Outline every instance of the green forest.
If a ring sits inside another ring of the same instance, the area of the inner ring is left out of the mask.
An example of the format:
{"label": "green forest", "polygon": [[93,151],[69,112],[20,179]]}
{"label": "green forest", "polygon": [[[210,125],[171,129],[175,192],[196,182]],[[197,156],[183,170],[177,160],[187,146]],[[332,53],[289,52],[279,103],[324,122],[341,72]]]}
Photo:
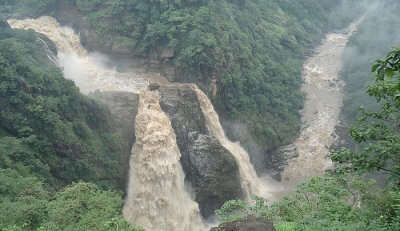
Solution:
{"label": "green forest", "polygon": [[[327,32],[343,29],[361,10],[354,1],[348,1],[350,5],[338,10],[342,0],[70,0],[0,0],[0,231],[38,230],[118,230],[137,231],[141,229],[125,221],[121,214],[126,178],[126,140],[115,128],[115,121],[106,107],[82,94],[72,81],[64,79],[61,70],[48,59],[40,39],[52,44],[47,38],[31,31],[12,30],[4,20],[10,18],[37,17],[43,15],[52,15],[63,21],[69,20],[58,13],[64,9],[69,9],[75,17],[71,24],[76,30],[89,30],[92,35],[85,42],[89,48],[112,52],[127,51],[132,55],[150,59],[165,49],[172,49],[175,55],[159,61],[177,69],[176,81],[197,83],[212,99],[230,137],[241,141],[248,150],[266,152],[292,141],[301,127],[299,110],[303,107],[304,95],[300,92],[302,63]],[[358,145],[358,150],[339,149],[330,154],[336,165],[335,170],[321,177],[316,177],[299,186],[296,192],[272,204],[261,198],[254,198],[254,204],[238,200],[226,202],[216,213],[223,223],[242,219],[251,215],[273,221],[278,231],[360,230],[383,231],[400,230],[400,133],[400,50],[390,48],[400,42],[398,16],[399,4],[390,0],[385,6],[375,12],[385,12],[391,17],[383,17],[379,14],[368,16],[348,45],[342,75],[346,83],[346,96],[343,113],[345,127],[351,127],[348,138]],[[244,124],[250,133],[242,133],[229,126],[231,121]],[[211,84],[215,79],[218,87],[217,95],[212,95]],[[377,183],[372,176],[379,174],[385,176]],[[363,104],[366,109],[360,112],[356,109]],[[53,44],[52,51],[57,52]]]}
{"label": "green forest", "polygon": [[[358,111],[360,106],[366,109],[374,109],[378,106],[373,98],[364,93],[368,85],[372,83],[374,74],[370,71],[371,67],[375,60],[382,57],[391,50],[393,46],[400,46],[400,23],[398,19],[397,14],[400,9],[400,5],[392,1],[392,4],[388,3],[387,5],[381,5],[367,16],[358,28],[358,32],[350,39],[344,54],[344,64],[341,75],[346,84],[345,89],[345,99],[342,114],[345,127],[349,127],[357,118]],[[381,12],[385,12],[385,17],[381,17]],[[389,4],[392,7],[387,7]]]}
{"label": "green forest", "polygon": [[[368,87],[366,94],[375,99],[379,106],[374,110],[361,113],[360,118],[350,131],[350,135],[354,141],[362,147],[357,151],[353,151],[343,148],[333,152],[329,155],[335,163],[335,170],[320,177],[315,177],[298,186],[296,192],[271,204],[262,198],[255,198],[253,203],[236,200],[226,202],[221,209],[217,210],[217,214],[221,220],[227,222],[244,219],[249,215],[263,218],[274,222],[277,231],[357,231],[395,231],[400,230],[400,136],[399,132],[400,112],[400,49],[394,49],[384,58],[376,61],[372,67],[372,71],[375,75]],[[373,176],[377,174],[384,175],[384,179],[374,180]]]}
{"label": "green forest", "polygon": [[[176,71],[175,81],[197,83],[211,98],[220,116],[224,127],[231,139],[238,140],[252,153],[264,157],[269,152],[282,145],[289,144],[300,131],[300,116],[299,111],[303,105],[304,97],[300,90],[302,65],[305,56],[310,52],[311,48],[320,42],[326,32],[341,28],[352,20],[360,9],[355,6],[360,1],[344,1],[350,4],[344,8],[339,7],[344,0],[254,0],[250,1],[236,0],[59,0],[41,0],[39,5],[36,0],[6,1],[3,15],[10,17],[38,16],[44,14],[53,15],[61,21],[67,21],[80,31],[90,30],[89,36],[83,41],[88,47],[112,53],[120,51],[149,59],[157,58],[157,54],[165,50],[172,50],[175,56],[160,60],[163,64],[174,67]],[[215,96],[211,95],[212,81],[216,81],[218,90]],[[244,125],[244,129],[238,130],[231,126],[232,123]],[[259,167],[271,166],[270,159]],[[65,16],[64,9],[69,9],[68,13],[74,16]]]}
{"label": "green forest", "polygon": [[121,147],[122,139],[113,129],[113,121],[108,111],[96,102],[82,95],[72,81],[64,79],[59,69],[48,59],[37,34],[32,32],[11,30],[6,23],[2,21],[0,31],[0,166],[0,230],[109,230],[115,227],[125,227],[125,230],[136,230],[122,219],[120,212],[122,201],[122,188],[124,184],[124,175],[121,169],[123,154]]}

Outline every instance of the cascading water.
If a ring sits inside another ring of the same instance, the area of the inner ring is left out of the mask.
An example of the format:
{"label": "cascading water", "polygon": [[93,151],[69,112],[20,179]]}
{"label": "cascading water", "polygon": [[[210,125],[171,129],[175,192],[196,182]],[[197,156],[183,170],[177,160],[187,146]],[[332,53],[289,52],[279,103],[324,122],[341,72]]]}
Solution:
{"label": "cascading water", "polygon": [[225,135],[224,131],[220,123],[218,115],[209,99],[196,85],[192,85],[193,89],[196,93],[203,113],[206,120],[207,126],[211,132],[219,141],[224,147],[230,151],[238,163],[242,186],[247,198],[250,198],[250,196],[255,195],[263,197],[269,199],[274,199],[274,193],[281,190],[278,184],[274,184],[272,179],[267,179],[267,177],[259,178],[253,166],[250,161],[248,153],[241,147],[239,143],[235,143],[230,141]]}
{"label": "cascading water", "polygon": [[343,95],[342,89],[345,83],[340,80],[340,72],[342,65],[342,56],[345,47],[350,37],[357,29],[364,17],[353,23],[347,28],[345,33],[336,33],[328,34],[326,38],[320,46],[316,48],[315,54],[305,62],[303,73],[304,81],[303,90],[307,96],[304,108],[302,112],[302,118],[304,127],[294,144],[298,153],[298,158],[289,161],[288,165],[283,172],[283,183],[289,188],[295,187],[295,185],[308,177],[321,175],[332,166],[332,161],[327,157],[330,146],[338,139],[334,129],[339,122],[339,115],[342,107]]}
{"label": "cascading water", "polygon": [[[137,72],[121,73],[99,61],[98,56],[89,53],[81,45],[79,37],[71,28],[60,26],[54,18],[48,17],[42,17],[37,19],[13,20],[8,21],[11,27],[22,29],[32,29],[45,35],[54,42],[58,49],[57,60],[49,56],[50,60],[56,61],[62,69],[66,78],[72,79],[85,94],[97,90],[105,91],[114,90],[119,91],[140,92],[138,114],[136,120],[136,136],[137,140],[132,150],[130,174],[128,192],[123,212],[126,219],[142,226],[148,230],[180,231],[204,229],[197,204],[191,200],[184,187],[184,176],[180,162],[180,153],[176,143],[175,133],[168,118],[161,109],[159,103],[159,96],[157,92],[141,90],[147,86],[147,80]],[[326,158],[329,147],[335,140],[334,128],[338,122],[339,114],[342,103],[342,94],[341,89],[343,85],[338,76],[341,65],[341,56],[348,39],[356,29],[359,21],[350,26],[346,34],[330,34],[322,45],[316,50],[317,54],[309,59],[304,66],[304,76],[305,82],[303,89],[308,94],[303,113],[303,121],[306,126],[295,143],[299,155],[297,159],[291,160],[283,173],[284,184],[279,184],[269,178],[259,178],[250,161],[248,153],[238,143],[234,143],[228,140],[220,123],[219,118],[207,96],[197,86],[191,85],[196,93],[209,130],[219,141],[223,146],[231,152],[237,161],[241,177],[242,187],[247,196],[256,195],[271,199],[277,199],[276,193],[288,190],[282,186],[293,186],[304,178],[315,175],[319,175],[331,166],[331,161]]]}
{"label": "cascading water", "polygon": [[197,231],[204,230],[205,226],[202,222],[198,206],[189,196],[184,187],[184,176],[180,161],[180,153],[176,143],[175,135],[168,118],[161,110],[159,103],[159,95],[153,92],[141,91],[147,87],[148,83],[140,73],[132,72],[122,73],[118,72],[113,68],[109,68],[100,60],[98,55],[91,54],[82,47],[79,37],[71,28],[61,27],[54,18],[45,16],[37,19],[15,20],[7,20],[11,27],[21,29],[31,29],[46,36],[55,43],[58,52],[56,61],[52,56],[45,41],[42,41],[51,61],[56,63],[62,68],[65,77],[73,80],[85,94],[96,90],[105,91],[125,91],[137,93],[141,90],[136,126],[136,133],[137,141],[133,149],[134,154],[131,159],[130,174],[126,203],[123,209],[124,216],[130,221],[142,226],[150,231],[185,231],[190,230]]}
{"label": "cascading water", "polygon": [[197,204],[191,200],[184,188],[184,176],[180,161],[181,154],[176,142],[176,137],[170,121],[166,114],[162,110],[159,103],[160,96],[156,91],[141,91],[139,98],[139,102],[138,113],[136,119],[136,142],[132,150],[130,165],[129,184],[127,197],[123,210],[124,217],[128,220],[142,226],[147,230],[180,231],[198,231],[206,229],[201,221],[199,209]]}
{"label": "cascading water", "polygon": [[17,20],[13,19],[8,20],[9,25],[13,28],[22,29],[31,29],[46,36],[55,43],[58,51],[58,64],[63,70],[65,77],[74,81],[83,93],[88,93],[96,90],[107,91],[125,91],[137,93],[141,88],[145,88],[148,83],[140,74],[133,72],[129,72],[121,73],[112,68],[107,67],[104,62],[106,56],[94,53],[90,53],[81,45],[79,36],[69,27],[63,27],[53,18],[48,16],[44,16],[36,19]]}

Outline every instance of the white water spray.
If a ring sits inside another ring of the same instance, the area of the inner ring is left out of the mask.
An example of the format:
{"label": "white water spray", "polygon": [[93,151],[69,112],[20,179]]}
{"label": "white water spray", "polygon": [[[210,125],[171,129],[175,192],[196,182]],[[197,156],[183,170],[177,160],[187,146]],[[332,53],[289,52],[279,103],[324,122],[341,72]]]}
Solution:
{"label": "white water spray", "polygon": [[175,135],[168,118],[161,110],[159,103],[159,97],[157,93],[141,90],[147,87],[149,81],[145,80],[148,74],[134,72],[120,73],[104,64],[103,60],[108,58],[100,55],[87,52],[82,46],[78,35],[70,28],[61,26],[54,18],[45,16],[37,19],[15,20],[9,20],[8,22],[12,28],[25,29],[31,29],[46,36],[55,43],[58,51],[57,59],[53,58],[46,43],[42,41],[51,61],[56,63],[63,71],[66,78],[73,80],[83,93],[88,93],[96,90],[105,91],[125,91],[137,93],[141,91],[138,113],[136,120],[136,132],[137,142],[133,148],[130,166],[130,175],[128,187],[128,193],[123,211],[125,218],[134,223],[142,226],[149,231],[185,231],[189,230],[200,231],[206,229],[202,222],[198,206],[184,189],[184,174],[180,162],[180,153],[176,143]]}
{"label": "white water spray", "polygon": [[[107,57],[98,53],[89,53],[81,44],[79,36],[69,27],[63,27],[53,18],[48,16],[44,16],[36,19],[17,20],[13,19],[8,20],[9,25],[13,28],[22,29],[31,29],[46,36],[55,43],[58,51],[58,64],[63,70],[65,77],[74,81],[83,93],[88,93],[96,90],[105,91],[125,91],[137,93],[139,90],[146,87],[148,83],[140,74],[133,72],[120,73],[113,68],[107,67],[103,61],[108,59]],[[49,59],[54,62],[51,58]]]}
{"label": "white water spray", "polygon": [[242,187],[248,200],[252,195],[260,196],[269,199],[275,199],[274,193],[278,191],[281,191],[280,187],[275,181],[267,177],[259,178],[251,162],[248,154],[242,146],[238,143],[231,142],[225,135],[224,131],[220,123],[218,115],[209,99],[196,85],[192,85],[193,90],[196,92],[203,113],[206,120],[207,126],[210,131],[218,140],[224,147],[230,151],[236,160],[239,167],[239,169]]}

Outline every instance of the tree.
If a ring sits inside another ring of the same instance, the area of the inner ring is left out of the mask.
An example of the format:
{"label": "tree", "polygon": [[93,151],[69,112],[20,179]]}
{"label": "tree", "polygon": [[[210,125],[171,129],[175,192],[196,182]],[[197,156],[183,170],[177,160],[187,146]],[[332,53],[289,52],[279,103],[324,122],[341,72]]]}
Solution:
{"label": "tree", "polygon": [[385,59],[379,60],[373,65],[372,70],[376,75],[374,83],[367,90],[368,95],[375,97],[380,106],[378,111],[369,112],[364,110],[361,117],[354,127],[350,131],[353,139],[362,146],[362,151],[352,151],[343,149],[332,154],[331,158],[339,163],[344,164],[345,168],[362,172],[381,171],[391,175],[398,183],[400,179],[400,107],[400,49],[395,49],[389,53]]}
{"label": "tree", "polygon": [[46,230],[105,230],[141,231],[124,221],[120,215],[120,209],[122,205],[122,200],[120,194],[110,191],[104,191],[94,184],[81,182],[83,183],[74,183],[55,195],[56,199],[48,203],[47,209],[48,217],[48,221],[41,226],[41,229]]}

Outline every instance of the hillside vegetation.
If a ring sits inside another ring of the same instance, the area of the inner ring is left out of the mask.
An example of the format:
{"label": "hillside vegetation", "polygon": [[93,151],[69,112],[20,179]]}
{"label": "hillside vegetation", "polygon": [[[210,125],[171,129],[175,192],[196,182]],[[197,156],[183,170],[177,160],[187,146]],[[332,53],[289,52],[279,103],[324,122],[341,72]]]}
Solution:
{"label": "hillside vegetation", "polygon": [[[368,109],[377,108],[376,100],[365,94],[368,85],[372,82],[373,73],[370,71],[372,63],[377,59],[383,56],[390,51],[392,47],[396,47],[400,46],[400,20],[397,14],[400,9],[400,4],[396,1],[387,1],[379,5],[372,11],[368,15],[360,25],[356,34],[350,40],[346,48],[344,56],[344,66],[342,70],[342,79],[346,82],[345,91],[345,99],[342,114],[345,122],[345,126],[348,127],[356,120],[359,107],[362,106]],[[385,11],[385,18],[380,14]]]}
{"label": "hillside vegetation", "polygon": [[[113,122],[108,111],[92,100],[82,95],[72,81],[64,79],[62,73],[48,58],[39,35],[30,31],[11,30],[6,22],[0,22],[0,29],[0,197],[0,230],[110,230],[116,227],[125,227],[125,230],[134,230],[120,216],[122,200],[119,190],[123,185],[123,176],[121,167],[121,139],[112,128]],[[89,183],[74,183],[72,182],[84,181]]]}
{"label": "hillside vegetation", "polygon": [[[370,97],[374,97],[380,104],[376,110],[364,112],[360,120],[355,124],[351,131],[351,136],[356,143],[363,147],[356,151],[342,149],[331,153],[331,157],[335,162],[336,168],[330,173],[322,177],[316,177],[297,187],[296,192],[272,204],[268,203],[261,198],[256,198],[254,204],[248,204],[242,201],[228,201],[221,209],[217,210],[217,215],[224,221],[239,220],[251,215],[273,221],[278,231],[318,231],[322,230],[333,231],[395,231],[400,230],[400,190],[399,186],[400,178],[400,135],[398,129],[400,122],[400,80],[400,49],[395,49],[384,58],[374,63],[372,69],[375,74],[375,78],[368,88],[367,92]],[[379,173],[386,176],[378,185],[365,173],[374,174]]]}
{"label": "hillside vegetation", "polygon": [[[196,82],[211,98],[222,118],[225,129],[230,137],[241,142],[253,154],[268,159],[266,153],[284,144],[290,143],[299,131],[300,125],[299,111],[303,105],[303,96],[300,91],[302,66],[304,57],[313,46],[323,38],[324,33],[335,28],[340,28],[350,21],[360,10],[351,3],[356,1],[330,0],[254,0],[250,1],[238,0],[68,0],[41,0],[39,5],[33,0],[7,1],[2,12],[8,17],[33,17],[46,14],[53,15],[63,22],[73,26],[81,32],[82,41],[90,48],[115,54],[132,55],[144,58],[163,67],[174,67],[173,80],[181,82]],[[214,84],[218,91],[213,95]],[[265,163],[258,167],[264,168]],[[255,161],[261,163],[267,160]],[[270,168],[272,163],[267,161]],[[342,2],[349,3],[342,6]]]}
{"label": "hillside vegetation", "polygon": [[[303,96],[300,91],[302,65],[306,51],[321,40],[324,32],[343,24],[340,20],[329,20],[335,18],[333,7],[340,5],[340,1],[302,0],[298,1],[258,0],[250,1],[206,0],[158,1],[136,0],[108,1],[103,0],[93,1],[78,0],[74,2],[82,15],[87,15],[90,27],[98,38],[102,38],[99,43],[106,47],[130,49],[134,54],[152,58],[157,57],[162,61],[176,68],[176,80],[182,82],[194,82],[201,86],[212,98],[231,138],[238,139],[253,153],[258,149],[251,149],[252,138],[263,152],[290,142],[299,130],[300,120],[299,110],[303,104]],[[249,132],[243,134],[229,126],[231,121],[245,125]],[[172,50],[175,56],[164,59],[160,57],[165,50]],[[216,81],[218,91],[214,97],[212,93],[212,81]],[[344,21],[349,21],[344,17],[339,17]]]}

